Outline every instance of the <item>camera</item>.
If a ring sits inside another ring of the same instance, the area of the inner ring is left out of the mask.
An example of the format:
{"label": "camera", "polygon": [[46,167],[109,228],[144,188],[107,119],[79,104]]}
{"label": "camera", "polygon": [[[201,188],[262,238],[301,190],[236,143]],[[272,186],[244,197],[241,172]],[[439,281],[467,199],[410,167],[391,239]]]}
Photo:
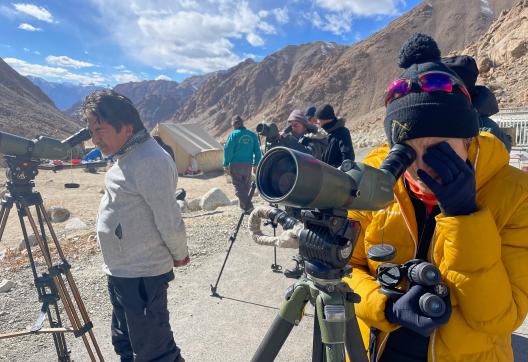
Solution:
{"label": "camera", "polygon": [[446,311],[446,304],[443,299],[448,296],[448,289],[446,285],[441,282],[440,272],[436,266],[431,263],[423,261],[419,259],[413,259],[403,264],[398,264],[388,263],[380,264],[377,269],[376,277],[381,286],[381,292],[387,295],[392,299],[397,299],[405,293],[396,287],[406,278],[411,285],[421,285],[425,287],[429,287],[432,291],[422,295],[419,300],[419,308],[424,315],[431,317],[441,317]]}
{"label": "camera", "polygon": [[278,139],[279,133],[279,132],[278,128],[276,124],[272,122],[264,122],[259,124],[258,124],[256,128],[256,132],[267,139],[267,141],[274,140]]}

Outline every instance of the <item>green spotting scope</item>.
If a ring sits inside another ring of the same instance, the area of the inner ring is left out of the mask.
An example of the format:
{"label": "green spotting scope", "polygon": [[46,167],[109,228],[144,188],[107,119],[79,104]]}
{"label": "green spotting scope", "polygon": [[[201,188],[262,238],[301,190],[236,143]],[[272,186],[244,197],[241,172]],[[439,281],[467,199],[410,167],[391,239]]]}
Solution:
{"label": "green spotting scope", "polygon": [[256,177],[257,186],[263,199],[271,203],[279,203],[300,208],[312,208],[323,209],[338,208],[362,210],[378,210],[384,207],[393,200],[393,187],[396,181],[416,158],[416,153],[411,147],[404,144],[396,144],[391,150],[379,169],[364,164],[345,160],[339,170],[322,162],[307,154],[283,147],[277,147],[272,149],[264,156],[259,165]]}
{"label": "green spotting scope", "polygon": [[89,130],[86,127],[70,137],[62,141],[52,138],[44,136],[40,136],[35,139],[29,139],[0,131],[0,153],[5,155],[26,157],[33,159],[61,159],[66,158],[72,148],[91,137]]}

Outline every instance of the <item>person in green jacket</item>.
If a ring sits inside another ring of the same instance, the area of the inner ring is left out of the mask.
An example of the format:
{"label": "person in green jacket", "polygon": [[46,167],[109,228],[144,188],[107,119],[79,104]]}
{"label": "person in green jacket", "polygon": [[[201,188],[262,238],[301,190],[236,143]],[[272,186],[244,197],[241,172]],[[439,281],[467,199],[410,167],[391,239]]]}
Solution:
{"label": "person in green jacket", "polygon": [[249,196],[251,180],[251,171],[255,172],[257,166],[261,158],[261,153],[257,136],[255,133],[245,128],[243,119],[238,115],[233,118],[232,123],[234,130],[229,136],[224,147],[224,163],[223,161],[224,170],[230,174],[235,188],[235,194],[239,200],[239,206],[244,212],[249,213],[253,210],[253,205]]}

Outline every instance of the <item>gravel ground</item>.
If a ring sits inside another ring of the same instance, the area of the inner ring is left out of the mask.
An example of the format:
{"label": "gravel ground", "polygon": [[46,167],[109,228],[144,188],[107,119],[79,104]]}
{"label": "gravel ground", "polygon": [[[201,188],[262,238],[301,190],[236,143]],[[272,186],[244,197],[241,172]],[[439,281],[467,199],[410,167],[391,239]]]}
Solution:
{"label": "gravel ground", "polygon": [[[248,361],[257,348],[282,302],[283,291],[292,281],[270,270],[269,266],[273,260],[272,249],[252,244],[244,224],[231,253],[218,289],[223,299],[210,297],[209,284],[215,282],[229,244],[228,238],[233,229],[239,215],[236,207],[224,207],[215,212],[198,212],[186,215],[192,264],[176,270],[176,278],[169,289],[169,301],[171,321],[177,341],[188,361]],[[111,308],[106,292],[106,279],[101,270],[102,257],[98,254],[83,256],[72,262],[72,272],[92,321],[97,339],[106,360],[117,361],[110,342],[109,327]],[[15,286],[10,292],[0,294],[0,333],[23,329],[32,324],[40,307],[37,301],[30,271],[27,267],[15,274],[2,268],[2,278],[8,278],[15,282]],[[56,361],[54,346],[49,335],[36,335],[0,340],[0,361]],[[311,359],[312,318],[313,308],[307,305],[306,316],[299,327],[295,327],[278,356],[277,361],[305,361]],[[526,322],[513,337],[517,362],[528,361],[528,325]],[[88,360],[82,341],[67,334],[68,345],[76,362]],[[289,259],[294,250],[278,250],[278,262],[286,267],[290,265]],[[214,232],[207,226],[214,225]]]}

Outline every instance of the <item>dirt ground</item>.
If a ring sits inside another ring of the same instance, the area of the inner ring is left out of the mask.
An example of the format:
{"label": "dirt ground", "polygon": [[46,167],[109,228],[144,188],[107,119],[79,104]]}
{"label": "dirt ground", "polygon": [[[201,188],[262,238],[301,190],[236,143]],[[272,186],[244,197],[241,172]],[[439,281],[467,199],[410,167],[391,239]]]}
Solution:
{"label": "dirt ground", "polygon": [[[274,261],[273,248],[255,245],[251,240],[245,224],[240,230],[218,287],[222,299],[211,297],[210,285],[215,283],[229,246],[229,238],[240,215],[237,206],[227,206],[213,212],[198,212],[184,214],[192,263],[187,267],[175,269],[176,277],[169,289],[169,311],[175,338],[187,361],[249,361],[282,305],[284,290],[294,282],[271,270],[270,266]],[[106,291],[106,279],[101,269],[102,259],[93,239],[93,227],[104,181],[104,173],[92,174],[75,170],[56,173],[42,171],[36,179],[36,189],[41,192],[47,206],[63,206],[70,210],[72,217],[80,217],[87,225],[87,230],[76,231],[77,237],[65,232],[63,223],[53,224],[58,234],[67,258],[72,263],[72,272],[94,326],[94,332],[106,361],[118,361],[111,344],[110,331],[111,308]],[[13,264],[0,260],[0,279],[11,279],[16,285],[9,293],[0,293],[0,334],[25,328],[33,323],[40,307],[29,268],[23,266],[13,271]],[[0,339],[0,361],[30,362],[57,360],[50,335]],[[307,306],[304,317],[299,326],[294,328],[279,354],[277,361],[297,362],[311,360],[313,321],[313,307]],[[213,187],[220,187],[230,198],[234,197],[232,186],[227,183],[225,176],[219,175],[206,179],[186,178],[180,177],[178,186],[186,189],[188,199],[200,196]],[[517,362],[528,362],[528,322],[512,336]],[[21,238],[15,209],[13,210],[0,245],[0,249],[16,246]],[[67,342],[75,361],[89,361],[81,340],[68,335]],[[277,262],[285,268],[292,266],[290,259],[297,251],[290,249],[277,250]],[[73,181],[81,184],[80,189],[64,189],[64,183]],[[15,258],[22,263],[27,259],[21,255]],[[36,265],[43,266],[39,260]]]}

